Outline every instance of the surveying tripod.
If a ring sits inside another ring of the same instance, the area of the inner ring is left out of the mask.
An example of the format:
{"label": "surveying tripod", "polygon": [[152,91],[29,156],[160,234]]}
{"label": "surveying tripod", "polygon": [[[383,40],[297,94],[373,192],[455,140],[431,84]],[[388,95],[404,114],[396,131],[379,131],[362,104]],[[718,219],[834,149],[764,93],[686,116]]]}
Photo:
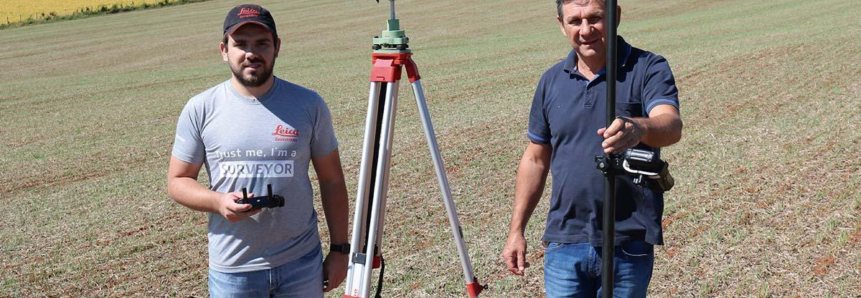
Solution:
{"label": "surveying tripod", "polygon": [[405,67],[414,92],[420,116],[439,183],[451,228],[462,265],[469,297],[477,297],[485,287],[480,285],[474,274],[457,215],[425,99],[417,67],[411,57],[407,38],[404,31],[399,28],[399,21],[395,16],[394,0],[390,0],[391,16],[387,23],[387,29],[379,36],[373,39],[373,47],[370,91],[358,187],[356,209],[354,218],[344,298],[369,298],[371,273],[372,269],[380,268],[376,297],[380,297],[385,266],[381,251],[386,198],[388,189],[392,144],[399,86],[403,67]]}

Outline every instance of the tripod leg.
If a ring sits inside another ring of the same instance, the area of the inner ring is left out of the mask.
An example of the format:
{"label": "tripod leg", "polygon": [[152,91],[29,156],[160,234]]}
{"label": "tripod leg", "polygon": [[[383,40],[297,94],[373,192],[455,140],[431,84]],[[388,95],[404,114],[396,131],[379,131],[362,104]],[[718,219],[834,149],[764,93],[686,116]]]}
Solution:
{"label": "tripod leg", "polygon": [[[391,157],[395,122],[396,124],[399,86],[399,81],[393,83],[389,83],[387,97],[390,97],[391,107],[390,118],[388,124],[384,125],[380,131],[381,135],[381,139],[385,136],[386,145],[380,144],[380,155],[384,154],[386,158],[380,158],[378,173],[376,180],[379,181],[380,188],[375,190],[374,194],[379,193],[378,199],[375,199],[375,207],[379,202],[379,215],[377,223],[377,228],[373,229],[376,233],[375,248],[373,268],[379,267],[376,257],[382,257],[382,247],[384,232],[384,225],[386,212],[387,196],[389,186],[391,162]],[[387,129],[387,132],[383,132],[382,129]]]}
{"label": "tripod leg", "polygon": [[355,283],[351,284],[352,290],[348,289],[347,297],[367,297],[370,289],[370,279],[375,255],[379,254],[381,250],[376,248],[377,242],[382,240],[383,213],[386,194],[388,187],[388,177],[391,153],[391,148],[398,89],[398,81],[387,83],[385,104],[384,105],[379,137],[380,143],[378,148],[376,161],[378,165],[375,172],[371,173],[375,178],[373,189],[373,197],[367,236],[366,253],[353,256],[353,264],[355,271],[352,275]]}
{"label": "tripod leg", "polygon": [[350,253],[349,255],[351,259],[348,265],[348,273],[345,284],[347,293],[350,294],[362,281],[361,273],[363,264],[353,262],[353,258],[359,252],[363,252],[364,243],[367,225],[365,224],[368,214],[368,208],[370,199],[369,195],[374,166],[375,145],[378,136],[377,131],[377,123],[382,83],[376,82],[371,82],[363,148],[356,200],[355,213],[353,221],[353,226]]}
{"label": "tripod leg", "polygon": [[439,153],[439,149],[425,99],[424,94],[420,80],[415,80],[412,85],[424,130],[442,194],[448,217],[455,242],[461,261],[468,292],[471,297],[477,297],[484,287],[480,285],[474,275],[468,252],[465,244],[463,240],[462,231],[452,197],[450,187],[446,175],[443,161]]}

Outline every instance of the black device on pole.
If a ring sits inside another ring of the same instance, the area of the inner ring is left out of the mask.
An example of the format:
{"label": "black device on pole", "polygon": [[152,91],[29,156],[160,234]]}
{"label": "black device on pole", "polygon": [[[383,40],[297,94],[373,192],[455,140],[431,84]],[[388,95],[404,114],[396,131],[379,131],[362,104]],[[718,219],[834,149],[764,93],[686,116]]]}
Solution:
{"label": "black device on pole", "polygon": [[[603,221],[602,272],[602,289],[604,298],[613,297],[614,281],[615,220],[616,188],[616,173],[612,171],[603,171],[606,178],[603,208]],[[615,113],[616,93],[616,81],[618,60],[617,51],[617,25],[618,21],[617,8],[617,0],[606,0],[606,12],[607,16],[605,25],[607,34],[606,61],[606,108],[606,126],[608,129],[616,117]],[[611,152],[606,157],[610,160],[614,159]]]}

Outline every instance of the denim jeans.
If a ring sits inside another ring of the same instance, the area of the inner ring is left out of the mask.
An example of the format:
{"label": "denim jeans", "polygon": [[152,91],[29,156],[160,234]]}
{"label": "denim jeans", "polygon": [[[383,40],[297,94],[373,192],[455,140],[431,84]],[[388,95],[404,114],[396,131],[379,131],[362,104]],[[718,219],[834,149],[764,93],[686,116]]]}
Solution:
{"label": "denim jeans", "polygon": [[210,269],[208,282],[210,297],[216,298],[229,297],[287,297],[304,298],[323,297],[323,287],[322,255],[320,245],[312,252],[298,259],[283,265],[270,269],[257,271],[236,273],[224,273]]}
{"label": "denim jeans", "polygon": [[[601,273],[602,268],[601,248],[593,247],[587,243],[568,244],[551,242],[546,246],[544,271],[545,281],[545,290],[548,298],[567,297],[601,297],[602,290]],[[615,247],[614,262],[615,271],[613,297],[646,297],[648,287],[652,274],[654,259],[654,249],[652,245],[641,241],[636,241],[621,244]]]}

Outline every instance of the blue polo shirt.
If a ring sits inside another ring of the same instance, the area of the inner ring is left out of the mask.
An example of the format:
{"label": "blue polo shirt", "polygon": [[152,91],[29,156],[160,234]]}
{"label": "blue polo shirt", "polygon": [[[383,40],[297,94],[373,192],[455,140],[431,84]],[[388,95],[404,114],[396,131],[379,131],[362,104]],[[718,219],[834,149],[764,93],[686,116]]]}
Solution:
{"label": "blue polo shirt", "polygon": [[[606,124],[606,77],[603,69],[590,81],[577,70],[577,54],[572,50],[567,58],[552,67],[541,76],[532,104],[527,136],[532,142],[551,145],[553,149],[550,166],[552,177],[552,195],[543,240],[549,242],[572,243],[588,243],[597,247],[602,245],[602,207],[605,178],[594,162],[595,155],[603,155],[601,144],[603,140],[596,132]],[[619,36],[619,60],[616,112],[617,116],[644,117],[657,105],[669,105],[679,108],[678,93],[672,72],[664,57],[630,46]],[[663,193],[633,184],[633,177],[621,175],[617,177],[616,243],[640,240],[657,245],[663,245],[661,222],[663,210]],[[658,151],[658,150],[639,143],[638,147]]]}

